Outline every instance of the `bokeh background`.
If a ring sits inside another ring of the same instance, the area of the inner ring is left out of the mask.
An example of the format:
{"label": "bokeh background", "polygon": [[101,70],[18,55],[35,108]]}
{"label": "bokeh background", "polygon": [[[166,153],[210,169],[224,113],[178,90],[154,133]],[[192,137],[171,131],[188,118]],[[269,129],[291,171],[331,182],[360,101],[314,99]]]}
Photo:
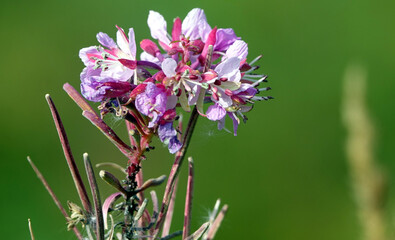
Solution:
{"label": "bokeh background", "polygon": [[[125,28],[134,27],[137,40],[150,37],[146,21],[150,9],[163,13],[169,23],[177,16],[182,18],[194,7],[204,8],[211,26],[230,27],[249,44],[249,60],[263,53],[260,71],[268,75],[274,101],[258,103],[253,111],[248,114],[249,122],[239,127],[238,137],[216,130],[216,124],[205,119],[200,119],[188,153],[194,157],[196,177],[193,211],[193,229],[204,222],[218,197],[231,207],[216,239],[255,239],[352,240],[362,238],[351,187],[349,171],[344,152],[346,132],[341,121],[340,111],[344,71],[350,62],[359,62],[368,72],[367,104],[378,130],[376,156],[387,175],[389,186],[389,199],[385,208],[390,235],[394,236],[395,196],[395,116],[394,112],[395,68],[395,0],[342,0],[322,1],[306,0],[254,1],[217,0],[191,1],[89,0],[79,1],[37,0],[2,0],[0,4],[0,72],[2,108],[0,122],[0,176],[1,184],[0,225],[1,239],[30,239],[26,220],[31,217],[36,239],[45,240],[75,239],[73,233],[66,231],[64,219],[26,161],[28,154],[47,178],[55,192],[64,204],[69,200],[77,202],[77,197],[44,96],[50,93],[59,109],[76,159],[82,170],[82,154],[88,151],[94,164],[110,160],[124,165],[126,160],[100,132],[81,116],[81,112],[62,90],[63,83],[68,82],[78,89],[79,75],[83,66],[77,55],[80,48],[97,44],[95,36],[100,30],[115,38],[115,24]],[[173,158],[160,143],[156,142],[157,149],[149,153],[144,166],[145,178],[168,174]],[[179,230],[182,224],[186,175],[184,166],[179,187],[175,219],[172,230]],[[108,117],[106,121],[124,137],[125,123]],[[102,184],[102,196],[108,195],[113,190]],[[158,194],[164,190],[158,187]]]}

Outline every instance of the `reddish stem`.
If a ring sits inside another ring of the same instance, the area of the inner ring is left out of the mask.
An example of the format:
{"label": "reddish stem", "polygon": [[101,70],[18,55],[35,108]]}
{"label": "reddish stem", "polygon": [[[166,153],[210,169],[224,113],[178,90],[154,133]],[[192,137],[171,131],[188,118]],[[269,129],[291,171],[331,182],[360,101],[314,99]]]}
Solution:
{"label": "reddish stem", "polygon": [[72,154],[68,139],[64,128],[58,112],[49,94],[45,96],[51,111],[56,127],[60,140],[64,153],[65,157],[71,173],[77,190],[81,201],[86,212],[91,213],[91,204],[89,199],[84,185],[82,179]]}

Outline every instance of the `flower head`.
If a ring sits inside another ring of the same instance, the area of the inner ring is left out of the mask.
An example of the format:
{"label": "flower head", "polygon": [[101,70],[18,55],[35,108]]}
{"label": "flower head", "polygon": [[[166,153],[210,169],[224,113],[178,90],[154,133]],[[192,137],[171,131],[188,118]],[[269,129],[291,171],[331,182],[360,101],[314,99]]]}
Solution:
{"label": "flower head", "polygon": [[[130,112],[138,129],[142,135],[157,134],[160,140],[167,145],[171,153],[178,151],[182,145],[177,137],[177,132],[173,126],[181,108],[187,112],[191,111],[191,107],[196,107],[200,115],[218,123],[218,129],[225,128],[225,120],[228,116],[233,122],[234,135],[236,135],[241,118],[244,122],[248,119],[244,114],[252,109],[255,101],[270,99],[272,97],[258,96],[260,92],[271,88],[258,88],[259,84],[266,81],[266,76],[253,73],[259,67],[254,65],[260,57],[247,64],[248,46],[231,28],[211,28],[202,9],[195,8],[190,11],[184,19],[175,18],[173,24],[171,32],[168,32],[167,23],[162,15],[154,11],[150,11],[147,22],[153,39],[144,39],[139,43],[143,51],[138,62],[136,58],[136,48],[133,28],[129,29],[128,37],[118,26],[117,43],[103,32],[96,35],[101,46],[84,48],[80,52],[80,56],[86,67],[81,74],[81,91],[88,100],[101,102],[117,102],[115,108],[127,108]],[[206,112],[204,106],[205,102],[209,105]],[[115,111],[119,113],[125,111]]]}

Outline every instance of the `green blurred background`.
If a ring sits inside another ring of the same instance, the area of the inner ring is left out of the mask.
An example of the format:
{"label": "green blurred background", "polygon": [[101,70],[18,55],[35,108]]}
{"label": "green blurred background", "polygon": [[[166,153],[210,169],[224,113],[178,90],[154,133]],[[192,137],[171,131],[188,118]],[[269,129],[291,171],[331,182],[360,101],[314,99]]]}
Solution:
{"label": "green blurred background", "polygon": [[[344,70],[350,62],[360,62],[368,71],[368,106],[378,128],[377,158],[385,169],[390,186],[387,214],[390,234],[394,235],[395,197],[395,163],[394,159],[395,127],[394,100],[395,78],[395,1],[349,0],[316,1],[312,0],[248,1],[221,0],[213,1],[162,1],[116,0],[112,1],[2,0],[0,4],[1,54],[0,63],[1,97],[2,101],[0,153],[1,177],[1,239],[29,239],[27,219],[31,217],[36,240],[74,239],[73,232],[66,232],[65,221],[26,161],[26,155],[30,156],[49,181],[55,192],[64,204],[69,200],[77,202],[77,197],[44,96],[50,93],[59,109],[76,159],[82,170],[82,153],[89,152],[94,163],[109,161],[125,164],[126,160],[100,132],[81,116],[81,112],[62,90],[63,83],[68,82],[78,88],[83,65],[77,56],[80,48],[97,44],[95,36],[100,30],[115,38],[115,24],[125,28],[134,27],[137,40],[150,37],[146,21],[150,9],[163,13],[169,23],[177,16],[184,18],[188,11],[195,7],[203,8],[211,26],[230,27],[249,44],[249,60],[263,53],[260,71],[269,75],[270,92],[276,99],[269,102],[260,102],[248,116],[250,120],[239,128],[238,137],[216,130],[216,124],[205,119],[200,119],[188,155],[194,156],[196,176],[193,221],[194,230],[204,222],[218,197],[231,206],[216,239],[260,239],[347,240],[360,239],[361,233],[349,180],[348,166],[344,155],[345,130],[341,122],[340,110]],[[145,178],[168,173],[173,159],[160,143],[156,142],[157,149],[149,153],[144,166]],[[182,224],[186,174],[184,165],[176,205],[175,221],[172,230],[179,230]],[[107,117],[108,122],[124,137],[124,123]],[[113,191],[102,183],[102,196],[108,195]]]}

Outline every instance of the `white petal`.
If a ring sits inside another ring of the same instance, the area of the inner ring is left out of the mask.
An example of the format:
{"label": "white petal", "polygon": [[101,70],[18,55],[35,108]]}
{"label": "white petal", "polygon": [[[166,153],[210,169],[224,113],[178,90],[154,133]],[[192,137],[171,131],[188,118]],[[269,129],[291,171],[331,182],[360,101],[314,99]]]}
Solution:
{"label": "white petal", "polygon": [[234,58],[230,58],[220,63],[215,69],[215,70],[218,74],[218,77],[230,77],[237,73],[238,70],[239,72],[240,63],[240,59],[236,57],[232,57]]}
{"label": "white petal", "polygon": [[129,55],[131,55],[130,49],[129,46],[129,42],[127,38],[125,33],[122,28],[119,28],[117,32],[117,44],[120,50]]}
{"label": "white petal", "polygon": [[167,78],[168,77],[173,77],[176,73],[177,62],[174,59],[170,58],[166,58],[162,63],[162,69]]}
{"label": "white petal", "polygon": [[135,36],[133,28],[130,28],[129,31],[128,35],[129,41],[129,46],[130,52],[133,58],[133,60],[135,59],[136,55],[136,49]]}
{"label": "white petal", "polygon": [[218,101],[216,101],[212,96],[211,99],[212,101],[217,103],[224,108],[230,107],[233,103],[232,98],[227,95],[223,93],[222,92],[221,96]]}
{"label": "white petal", "polygon": [[228,58],[237,57],[242,60],[246,59],[246,58],[248,54],[248,44],[241,40],[236,40],[229,48],[226,52],[225,56]]}
{"label": "white petal", "polygon": [[169,38],[167,36],[167,24],[165,20],[162,15],[157,12],[150,10],[147,22],[151,32],[151,36],[155,39],[160,40],[160,41],[166,43],[164,44],[169,44],[170,42]]}
{"label": "white petal", "polygon": [[189,39],[194,40],[200,38],[200,29],[202,25],[206,29],[208,24],[206,17],[204,13],[204,10],[197,8],[195,8],[190,11],[185,18],[182,23],[182,32],[185,36],[191,38]]}
{"label": "white petal", "polygon": [[144,61],[147,61],[155,63],[155,64],[160,65],[161,63],[159,59],[146,52],[142,52],[140,55],[140,59]]}

